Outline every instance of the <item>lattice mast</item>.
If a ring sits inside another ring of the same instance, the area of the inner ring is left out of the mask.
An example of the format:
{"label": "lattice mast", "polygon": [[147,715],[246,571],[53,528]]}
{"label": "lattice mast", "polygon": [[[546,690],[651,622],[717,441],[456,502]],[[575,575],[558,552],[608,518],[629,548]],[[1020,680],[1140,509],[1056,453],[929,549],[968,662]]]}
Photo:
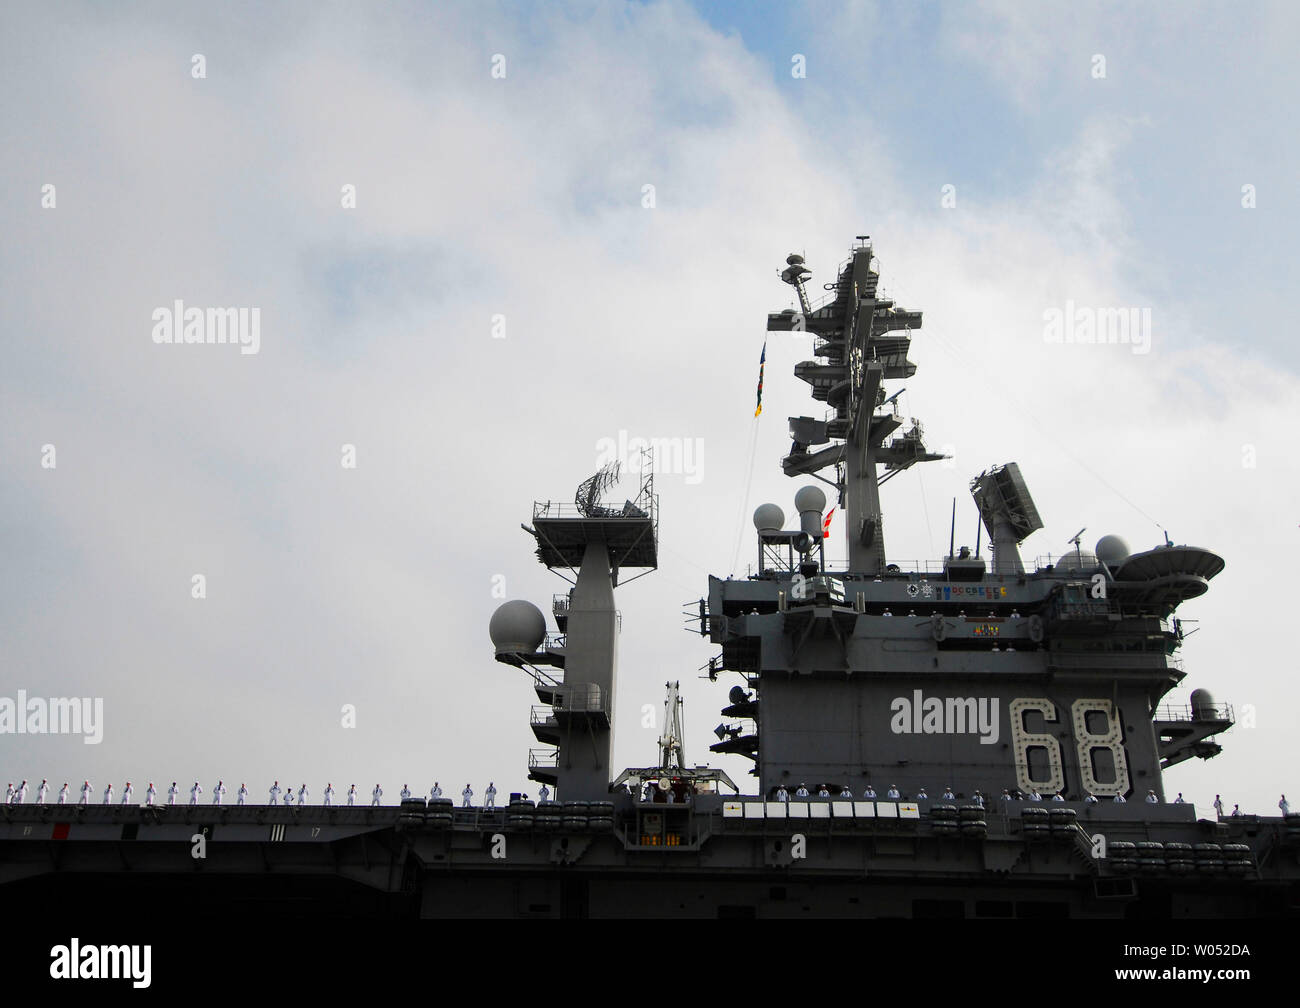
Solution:
{"label": "lattice mast", "polygon": [[877,297],[879,275],[872,267],[873,251],[866,236],[861,235],[834,283],[825,285],[833,293],[815,309],[810,303],[804,286],[811,274],[802,256],[791,254],[780,278],[796,288],[801,308],[768,315],[768,331],[812,332],[817,339],[813,353],[823,361],[804,361],[795,366],[795,375],[810,384],[814,399],[826,402],[832,411],[823,421],[808,417],[790,418],[792,448],[782,463],[787,476],[814,475],[833,466],[834,478],[817,476],[837,489],[846,532],[850,571],[881,573],[886,565],[879,486],[914,463],[948,457],[925,450],[921,425],[915,421],[902,435],[891,437],[904,423],[897,405],[898,391],[887,399],[883,383],[887,379],[910,378],[917,366],[907,359],[911,332],[921,327],[921,313],[897,308],[892,301]]}

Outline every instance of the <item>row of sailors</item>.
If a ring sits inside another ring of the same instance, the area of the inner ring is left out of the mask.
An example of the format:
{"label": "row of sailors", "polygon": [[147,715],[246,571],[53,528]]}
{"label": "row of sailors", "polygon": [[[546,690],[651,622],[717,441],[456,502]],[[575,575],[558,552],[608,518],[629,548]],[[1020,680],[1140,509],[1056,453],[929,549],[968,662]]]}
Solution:
{"label": "row of sailors", "polygon": [[[1042,794],[1032,789],[1027,796],[1017,791],[1014,798],[1009,789],[1003,789],[1000,801],[1006,803],[1016,801],[1043,802]],[[806,784],[800,783],[794,793],[796,800],[812,797]],[[786,802],[790,801],[790,792],[782,785],[776,789],[775,796],[776,801]],[[888,800],[898,801],[903,798],[896,785],[891,785],[884,796]],[[978,807],[985,807],[985,798],[977,788],[970,799]],[[1151,804],[1160,804],[1160,799],[1153,789],[1149,789],[1144,802]],[[816,793],[817,798],[832,798],[831,789],[821,784]],[[1216,795],[1214,807],[1219,818],[1224,817],[1224,807],[1220,795]],[[1289,803],[1283,793],[1278,805],[1284,816],[1290,814]],[[877,793],[869,783],[861,796],[865,799],[877,799]],[[838,799],[853,799],[854,795],[848,787],[843,786],[838,793]],[[949,785],[943,792],[940,799],[949,801],[956,800],[956,795]],[[915,796],[916,801],[930,801],[926,790],[923,786]],[[1065,802],[1064,796],[1058,791],[1051,796],[1051,802]],[[1126,803],[1127,799],[1121,794],[1116,793],[1112,799],[1112,803]],[[1099,803],[1099,798],[1090,793],[1084,801],[1089,804]],[[1172,804],[1185,804],[1183,796],[1180,791]],[[1230,817],[1241,816],[1239,805],[1235,805]]]}
{"label": "row of sailors", "polygon": [[[293,788],[281,789],[277,779],[269,790],[269,805],[279,805],[282,793],[284,805],[295,805]],[[17,788],[8,782],[5,804],[24,804],[28,790],[28,783],[25,779]],[[221,805],[227,789],[222,780],[212,790],[211,805]],[[497,790],[491,781],[485,792],[484,809],[494,809]],[[37,790],[35,805],[45,805],[49,790],[48,780],[42,780]],[[93,788],[88,780],[81,786],[79,805],[90,805]],[[198,805],[203,789],[197,780],[189,790],[189,806]],[[120,805],[131,805],[134,791],[132,783],[127,781],[122,792]],[[180,790],[174,780],[167,790],[166,805],[175,805]],[[145,806],[154,806],[158,792],[151,780],[145,793]],[[69,784],[65,782],[58,793],[55,805],[68,805]],[[296,793],[298,806],[306,805],[310,792],[305,782]],[[236,805],[245,806],[249,790],[242,782],[236,794]],[[461,793],[463,807],[472,807],[473,789],[467,784]],[[332,806],[335,789],[328,782],[322,797],[324,806]],[[377,783],[371,793],[371,806],[379,806],[384,792]],[[103,791],[102,805],[112,805],[114,796],[113,784],[109,784]],[[346,795],[346,806],[353,806],[356,802],[356,786],[352,784]],[[441,798],[443,791],[436,781],[430,792],[430,800]],[[540,801],[549,801],[550,790],[543,783],[539,796]],[[413,796],[405,784],[399,796],[405,801]]]}
{"label": "row of sailors", "polygon": [[[904,799],[896,785],[891,785],[883,797],[888,800],[898,801]],[[793,794],[796,799],[813,797],[806,784],[800,783]],[[791,796],[786,787],[782,785],[776,789],[775,796],[776,801],[788,802]],[[980,807],[984,807],[985,799],[981,791],[976,789],[971,798],[972,803]],[[819,798],[829,798],[833,796],[831,790],[825,785],[821,785],[814,795]],[[854,799],[854,795],[849,787],[843,786],[835,797],[842,799]],[[939,799],[949,801],[958,800],[950,785],[942,793]],[[865,799],[875,799],[879,797],[873,786],[869,784],[861,796]],[[1027,800],[1018,792],[1014,800],[1008,789],[1003,789],[1002,801]],[[914,800],[919,801],[927,801],[931,799],[923,786],[917,793]],[[1042,795],[1036,791],[1031,791],[1027,797],[1030,802],[1042,802]],[[1054,802],[1064,802],[1066,798],[1058,791],[1050,800]],[[1123,797],[1117,796],[1116,801],[1123,801]],[[1089,795],[1091,801],[1097,801],[1095,797]]]}
{"label": "row of sailors", "polygon": [[[29,784],[24,779],[17,789],[8,782],[5,804],[21,804],[25,802]],[[284,805],[292,805],[294,794],[291,788],[286,793],[276,780],[269,791],[269,805],[279,805],[280,794],[284,794]],[[1008,789],[1003,789],[1000,802],[1021,801],[1042,802],[1042,795],[1034,789],[1026,796],[1019,792],[1013,797]],[[228,788],[220,780],[212,791],[212,805],[221,805]],[[493,781],[486,790],[483,808],[494,809],[497,792]],[[36,805],[44,805],[49,791],[48,780],[43,780],[37,790]],[[468,782],[462,792],[462,807],[472,808],[473,790]],[[78,805],[88,805],[92,790],[89,781],[84,781]],[[203,790],[197,780],[190,789],[189,805],[196,805]],[[179,791],[177,782],[173,781],[167,792],[167,805],[175,805]],[[121,805],[130,805],[134,786],[128,781],[122,792]],[[297,791],[297,806],[305,805],[310,793],[305,783]],[[145,806],[152,806],[158,792],[150,781],[146,794]],[[775,799],[784,802],[790,801],[790,792],[782,785],[776,789]],[[249,793],[245,783],[237,791],[237,805],[244,806]],[[806,785],[801,783],[793,793],[796,799],[812,797]],[[69,785],[65,782],[58,794],[56,804],[66,805]],[[323,804],[331,807],[335,789],[327,782]],[[902,797],[896,785],[890,785],[885,799],[897,801]],[[111,784],[104,789],[102,805],[113,804],[113,788]],[[379,806],[383,791],[377,783],[372,792],[372,806]],[[1224,817],[1224,804],[1217,793],[1213,805],[1219,818]],[[972,795],[973,804],[984,808],[985,799],[978,788]],[[436,781],[430,792],[430,800],[441,799],[443,791]],[[346,806],[355,805],[356,786],[352,785],[346,795]],[[1289,803],[1283,793],[1278,804],[1284,816],[1290,814]],[[1145,798],[1146,803],[1159,805],[1160,799],[1152,788]],[[820,798],[832,798],[830,789],[822,784],[815,795]],[[551,794],[544,783],[539,791],[539,802],[548,801]],[[863,799],[877,799],[877,793],[869,784],[863,792]],[[838,794],[839,799],[853,799],[854,795],[848,787],[842,787]],[[949,785],[940,796],[942,800],[957,800]],[[930,800],[926,788],[920,788],[916,796],[917,801]],[[399,796],[404,802],[413,796],[405,784]],[[1051,796],[1051,802],[1065,802],[1063,795],[1059,791]],[[1123,794],[1115,794],[1112,803],[1126,803]],[[1099,803],[1099,798],[1089,793],[1085,803]],[[1239,805],[1235,804],[1230,817],[1241,816]],[[1186,803],[1180,791],[1172,804]],[[667,801],[674,800],[670,790]]]}

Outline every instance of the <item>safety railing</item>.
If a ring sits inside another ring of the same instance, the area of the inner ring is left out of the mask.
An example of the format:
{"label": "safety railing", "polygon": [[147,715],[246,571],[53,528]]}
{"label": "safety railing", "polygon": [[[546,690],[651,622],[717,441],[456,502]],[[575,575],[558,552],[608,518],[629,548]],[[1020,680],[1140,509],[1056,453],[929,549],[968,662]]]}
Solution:
{"label": "safety railing", "polygon": [[531,769],[558,769],[558,750],[550,749],[530,749],[528,753],[528,764]]}
{"label": "safety railing", "polygon": [[1154,721],[1184,721],[1191,722],[1209,720],[1235,721],[1232,705],[1225,703],[1204,703],[1195,705],[1165,705],[1157,708],[1153,716]]}

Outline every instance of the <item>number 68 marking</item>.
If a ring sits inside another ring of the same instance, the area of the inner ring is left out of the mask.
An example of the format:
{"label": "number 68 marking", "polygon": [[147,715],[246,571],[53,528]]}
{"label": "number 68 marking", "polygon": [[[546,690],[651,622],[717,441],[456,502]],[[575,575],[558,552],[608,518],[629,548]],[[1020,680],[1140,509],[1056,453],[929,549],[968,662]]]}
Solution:
{"label": "number 68 marking", "polygon": [[[1118,713],[1109,699],[1076,699],[1071,706],[1071,717],[1074,727],[1076,754],[1080,771],[1080,785],[1083,792],[1103,796],[1128,793],[1130,781]],[[1056,705],[1044,698],[1018,698],[1010,701],[1011,726],[1018,788],[1024,791],[1057,792],[1065,789],[1064,770],[1059,742],[1050,732],[1032,733],[1025,729],[1024,716],[1031,711],[1041,712],[1046,722],[1058,722]],[[1094,773],[1092,756],[1096,749],[1110,750],[1115,772],[1114,783],[1101,783]],[[1043,748],[1047,753],[1048,772],[1045,778],[1035,779],[1030,774],[1029,752],[1033,748]],[[1087,716],[1090,712],[1102,714],[1106,720],[1105,731],[1093,732],[1088,729]]]}

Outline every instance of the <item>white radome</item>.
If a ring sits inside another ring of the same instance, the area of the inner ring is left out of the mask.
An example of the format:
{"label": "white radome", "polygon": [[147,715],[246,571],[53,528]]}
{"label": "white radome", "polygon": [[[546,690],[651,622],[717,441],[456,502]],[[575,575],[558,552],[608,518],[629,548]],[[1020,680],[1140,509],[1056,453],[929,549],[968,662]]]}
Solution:
{"label": "white radome", "polygon": [[1071,550],[1059,558],[1056,564],[1058,569],[1071,573],[1086,573],[1094,571],[1098,568],[1098,559],[1091,551],[1081,550]]}
{"label": "white radome", "polygon": [[1095,552],[1096,557],[1112,569],[1119,567],[1131,556],[1131,550],[1124,539],[1116,535],[1107,535],[1102,536],[1096,543]]}
{"label": "white radome", "polygon": [[497,608],[490,620],[489,631],[492,642],[498,652],[513,653],[535,653],[545,639],[546,629],[545,619],[539,608],[526,600],[517,599],[506,602]]}
{"label": "white radome", "polygon": [[798,490],[795,496],[795,507],[802,514],[810,511],[820,513],[824,510],[826,502],[826,495],[821,489],[815,486],[809,485]]}
{"label": "white radome", "polygon": [[759,506],[753,514],[753,521],[756,529],[761,532],[766,531],[779,531],[784,527],[785,517],[783,510],[777,505],[773,503],[766,503]]}

